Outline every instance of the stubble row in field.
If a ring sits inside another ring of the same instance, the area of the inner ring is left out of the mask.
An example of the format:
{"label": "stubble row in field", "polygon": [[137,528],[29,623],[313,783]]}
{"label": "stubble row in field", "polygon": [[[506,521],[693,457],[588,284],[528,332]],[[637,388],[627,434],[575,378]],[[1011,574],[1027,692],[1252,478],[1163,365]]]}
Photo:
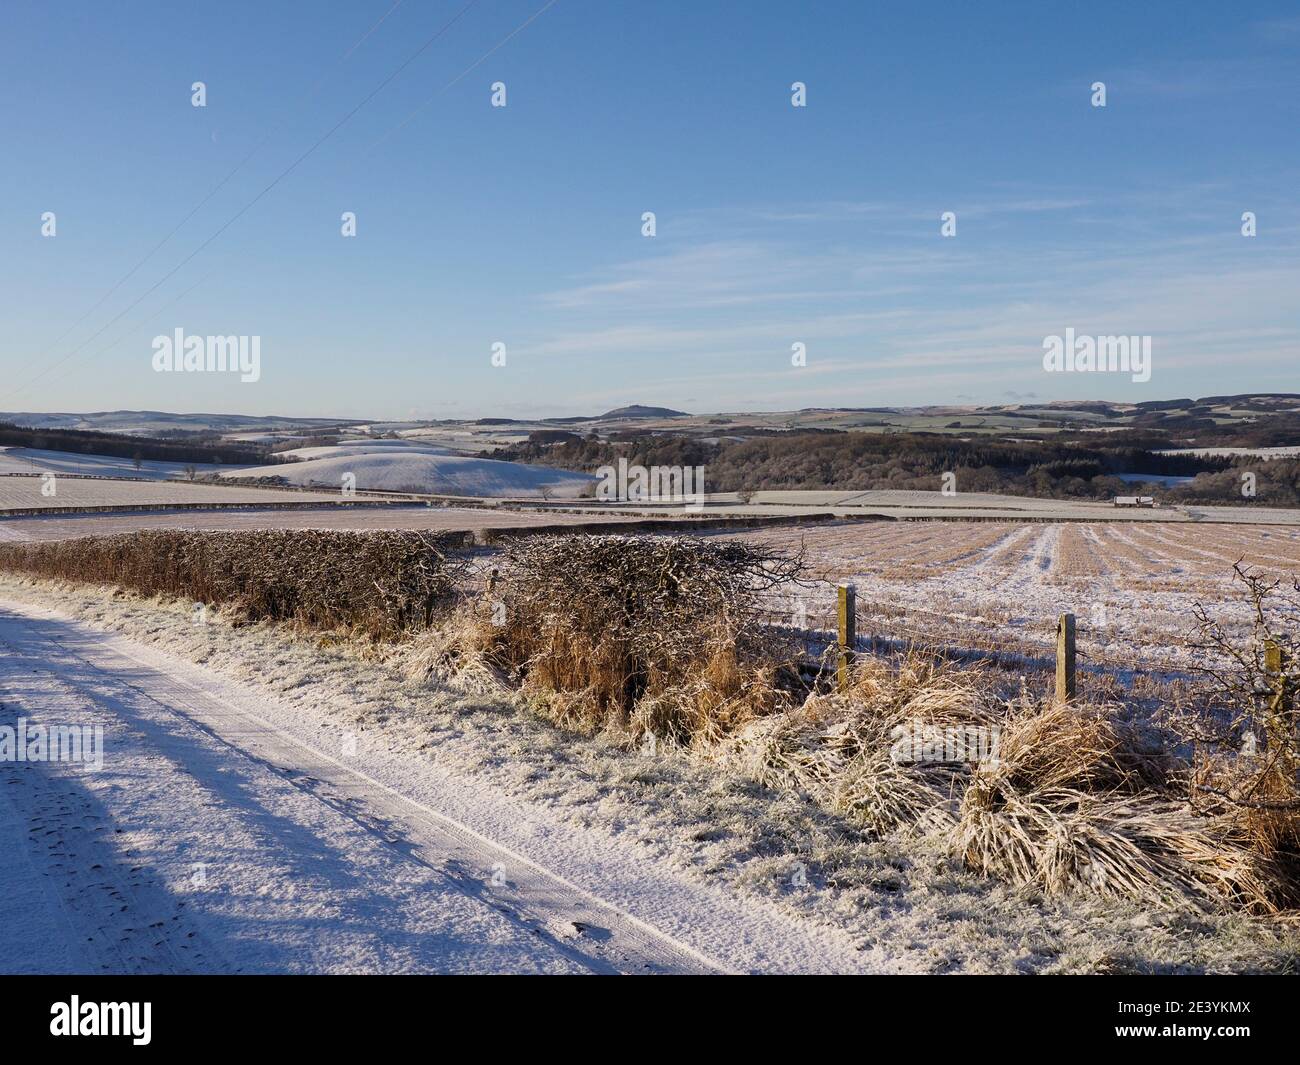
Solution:
{"label": "stubble row in field", "polygon": [[1188,645],[1198,602],[1241,628],[1250,618],[1232,571],[1236,561],[1283,580],[1300,574],[1300,529],[1222,525],[1065,523],[1061,524],[883,522],[749,533],[747,537],[805,552],[813,579],[811,585],[773,607],[775,611],[808,616],[813,626],[833,624],[834,585],[851,583],[857,587],[861,633],[959,648],[1042,656],[1053,653],[1056,618],[1066,611],[1077,616],[1081,652],[1087,662],[1119,668],[1184,669],[1203,661],[1202,653]]}

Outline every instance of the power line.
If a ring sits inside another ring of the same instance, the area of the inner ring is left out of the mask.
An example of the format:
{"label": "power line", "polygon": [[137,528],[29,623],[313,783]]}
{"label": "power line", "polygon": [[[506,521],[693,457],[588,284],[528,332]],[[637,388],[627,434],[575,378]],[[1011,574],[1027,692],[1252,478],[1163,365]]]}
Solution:
{"label": "power line", "polygon": [[132,310],[203,251],[323,144],[393,80],[476,4],[479,0],[470,0],[461,10],[432,35],[405,61],[274,179],[194,250],[121,312],[75,348],[64,358],[52,364],[17,390],[21,392],[76,355],[79,351]]}
{"label": "power line", "polygon": [[[321,146],[477,4],[478,0],[470,1],[436,31],[411,55],[263,189],[180,262],[116,316],[61,359],[8,395],[12,396],[23,391],[79,353],[86,345],[126,315],[209,246]],[[460,81],[555,4],[559,0],[549,0],[545,5],[509,33],[442,88],[389,134],[404,126],[439,95]]]}
{"label": "power line", "polygon": [[[280,124],[269,130],[253,148],[174,227],[138,261],[106,292],[59,336],[37,354],[36,359],[41,359],[60,344],[84,321],[101,306],[146,263],[217,194],[286,123],[283,119]],[[395,0],[391,7],[347,50],[334,67],[341,66],[405,0]],[[319,92],[328,78],[329,74],[321,78],[303,99],[302,103],[310,100]]]}
{"label": "power line", "polygon": [[344,54],[340,62],[346,61],[378,28],[404,0],[396,0],[385,14],[365,32],[362,37],[349,48]]}
{"label": "power line", "polygon": [[420,105],[398,124],[370,145],[363,154],[368,154],[402,129],[445,92],[462,80],[498,50],[529,26],[554,5],[559,0],[550,0],[546,4],[494,45],[491,49],[449,82],[443,86],[432,96]]}
{"label": "power line", "polygon": [[[104,355],[120,344],[136,330],[147,322],[157,318],[163,313],[181,301],[213,276],[210,272],[169,300],[145,317],[104,347],[93,353],[92,358]],[[76,367],[69,367],[67,371],[50,383],[56,383],[65,379]]]}

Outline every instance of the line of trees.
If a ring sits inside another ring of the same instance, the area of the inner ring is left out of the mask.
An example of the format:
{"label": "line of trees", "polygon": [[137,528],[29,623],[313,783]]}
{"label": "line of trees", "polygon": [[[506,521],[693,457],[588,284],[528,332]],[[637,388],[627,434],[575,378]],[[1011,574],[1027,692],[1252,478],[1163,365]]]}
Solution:
{"label": "line of trees", "polygon": [[67,452],[78,454],[95,454],[144,461],[162,461],[180,463],[213,463],[243,465],[258,465],[276,461],[267,449],[245,445],[167,441],[94,431],[63,429],[33,429],[0,422],[0,445]]}

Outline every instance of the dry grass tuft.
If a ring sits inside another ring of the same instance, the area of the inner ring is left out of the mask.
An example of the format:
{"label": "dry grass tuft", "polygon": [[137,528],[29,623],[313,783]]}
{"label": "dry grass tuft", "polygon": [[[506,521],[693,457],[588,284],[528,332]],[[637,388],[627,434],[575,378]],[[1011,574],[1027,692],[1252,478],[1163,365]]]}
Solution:
{"label": "dry grass tuft", "polygon": [[422,633],[409,643],[398,645],[393,656],[396,665],[406,677],[421,681],[434,681],[468,693],[483,695],[509,696],[513,690],[509,679],[490,659],[484,649],[490,644],[490,619],[487,613],[474,604],[462,602],[436,625]]}
{"label": "dry grass tuft", "polygon": [[855,665],[851,688],[845,695],[814,695],[797,709],[754,723],[742,730],[721,756],[764,785],[808,794],[826,808],[849,817],[882,835],[904,826],[921,831],[953,827],[957,797],[969,764],[961,761],[900,760],[900,740],[968,735],[969,728],[990,729],[997,725],[998,707],[979,671],[961,670],[927,655],[911,654],[896,666],[877,659],[862,659]]}
{"label": "dry grass tuft", "polygon": [[[971,870],[1057,895],[1082,890],[1157,906],[1277,914],[1295,904],[1294,821],[1287,810],[1253,810],[1248,818],[1239,805],[1198,809],[1191,801],[1194,768],[1174,735],[1128,719],[1122,706],[1040,705],[1027,698],[1007,702],[981,672],[956,667],[915,652],[895,664],[872,658],[856,665],[851,689],[843,695],[814,695],[797,708],[744,726],[713,754],[768,787],[798,792],[882,835],[896,832],[937,833]],[[918,760],[899,760],[898,740],[919,736],[939,744]],[[960,738],[993,730],[994,747],[962,750]]]}
{"label": "dry grass tuft", "polygon": [[1063,705],[1044,708],[1020,707],[1005,721],[999,759],[978,767],[964,795],[953,847],[971,869],[1058,894],[1077,888],[1164,906],[1187,904],[1206,911],[1231,901],[1253,911],[1275,912],[1279,893],[1275,869],[1231,818],[1201,816],[1186,800],[1187,767],[1175,758],[1167,737],[1123,721],[1111,707]]}

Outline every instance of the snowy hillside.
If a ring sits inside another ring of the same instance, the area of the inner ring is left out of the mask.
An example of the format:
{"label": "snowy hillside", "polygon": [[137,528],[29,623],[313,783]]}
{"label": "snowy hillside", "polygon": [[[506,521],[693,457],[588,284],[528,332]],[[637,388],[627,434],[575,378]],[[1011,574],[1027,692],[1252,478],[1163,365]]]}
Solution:
{"label": "snowy hillside", "polygon": [[451,454],[446,447],[389,440],[297,449],[286,454],[301,461],[278,465],[229,470],[223,475],[233,477],[280,477],[291,485],[339,487],[348,473],[354,474],[356,490],[402,491],[471,496],[539,496],[547,487],[557,496],[577,496],[592,479],[587,475],[549,468]]}
{"label": "snowy hillside", "polygon": [[345,440],[336,445],[302,447],[280,453],[287,457],[304,460],[354,456],[371,453],[390,455],[397,451],[407,454],[435,454],[440,455],[457,454],[451,447],[401,439],[384,439],[380,440],[351,441]]}

